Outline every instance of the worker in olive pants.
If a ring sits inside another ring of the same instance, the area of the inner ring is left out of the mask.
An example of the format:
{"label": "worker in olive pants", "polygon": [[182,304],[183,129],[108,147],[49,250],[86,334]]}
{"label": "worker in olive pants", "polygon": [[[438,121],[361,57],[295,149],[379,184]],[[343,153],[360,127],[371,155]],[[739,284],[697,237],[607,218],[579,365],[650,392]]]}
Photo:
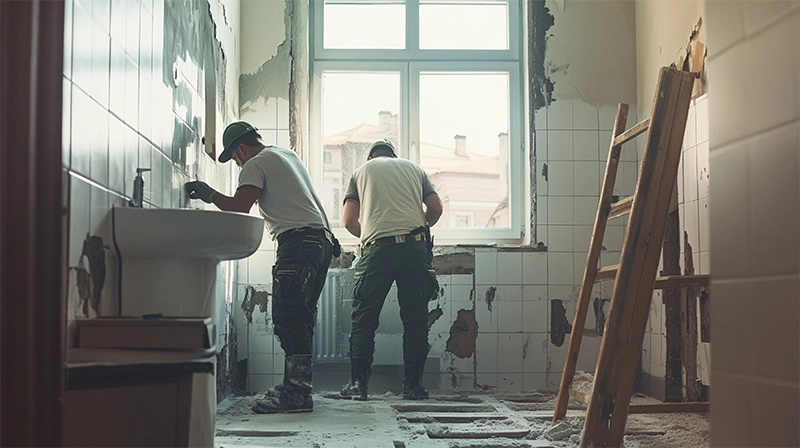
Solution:
{"label": "worker in olive pants", "polygon": [[427,308],[429,300],[435,297],[438,287],[432,266],[432,254],[428,246],[430,238],[429,226],[436,223],[442,212],[441,201],[426,173],[417,165],[410,161],[397,158],[392,142],[381,140],[371,146],[367,163],[354,172],[345,199],[342,221],[349,232],[361,238],[362,252],[356,266],[350,341],[351,371],[351,382],[343,387],[340,395],[366,401],[373,357],[375,333],[379,324],[379,316],[391,285],[396,281],[400,314],[403,325],[403,355],[405,367],[403,383],[403,399],[422,399],[428,397],[428,393],[421,385],[422,375],[428,352]]}

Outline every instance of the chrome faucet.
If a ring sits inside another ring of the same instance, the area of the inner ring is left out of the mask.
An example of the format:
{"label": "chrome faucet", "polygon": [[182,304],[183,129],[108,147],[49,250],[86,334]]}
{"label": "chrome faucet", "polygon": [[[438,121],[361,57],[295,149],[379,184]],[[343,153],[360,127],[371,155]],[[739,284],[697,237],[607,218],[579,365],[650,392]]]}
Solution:
{"label": "chrome faucet", "polygon": [[142,175],[143,172],[152,171],[148,168],[136,168],[136,176],[134,180],[133,192],[133,196],[132,200],[128,203],[130,207],[142,208],[143,204],[144,186],[144,179]]}

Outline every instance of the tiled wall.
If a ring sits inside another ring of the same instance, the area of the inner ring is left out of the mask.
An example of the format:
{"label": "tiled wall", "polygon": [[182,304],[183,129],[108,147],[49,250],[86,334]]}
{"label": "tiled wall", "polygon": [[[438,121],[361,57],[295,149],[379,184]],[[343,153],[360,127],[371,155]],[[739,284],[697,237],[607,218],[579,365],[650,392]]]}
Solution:
{"label": "tiled wall", "polygon": [[[108,218],[111,206],[124,206],[131,198],[136,167],[151,168],[145,175],[144,207],[210,207],[198,201],[188,201],[181,186],[190,179],[201,178],[221,191],[230,192],[233,175],[232,166],[218,164],[205,154],[201,144],[206,120],[228,120],[235,96],[228,96],[229,104],[217,104],[217,117],[206,117],[206,80],[215,77],[203,70],[203,56],[187,50],[174,60],[166,60],[179,39],[191,37],[165,31],[165,23],[176,15],[180,4],[154,0],[66,0],[66,18],[64,80],[63,165],[69,184],[69,209],[70,213],[68,323],[70,329],[75,318],[117,314],[117,264]],[[97,280],[104,276],[100,296],[81,294],[77,282],[79,272]],[[232,263],[225,262],[218,269],[217,295],[229,298]],[[209,20],[209,3],[194,2],[189,5],[184,20]],[[103,257],[87,257],[84,244],[89,235],[102,238]],[[225,25],[217,27],[217,45],[232,46],[235,37]],[[217,330],[224,347],[226,327],[223,321]],[[227,70],[238,66],[238,60],[221,61]],[[227,87],[217,78],[218,85],[210,90],[216,94]],[[221,7],[219,2],[211,2],[212,13]],[[91,299],[100,298],[98,307],[91,306]],[[224,313],[225,303],[220,302],[218,313]]]}
{"label": "tiled wall", "polygon": [[733,2],[710,0],[705,3],[708,16],[709,118],[711,179],[712,307],[711,337],[713,345],[711,435],[711,446],[799,446],[800,442],[800,287],[798,280],[800,265],[800,42],[800,1]]}

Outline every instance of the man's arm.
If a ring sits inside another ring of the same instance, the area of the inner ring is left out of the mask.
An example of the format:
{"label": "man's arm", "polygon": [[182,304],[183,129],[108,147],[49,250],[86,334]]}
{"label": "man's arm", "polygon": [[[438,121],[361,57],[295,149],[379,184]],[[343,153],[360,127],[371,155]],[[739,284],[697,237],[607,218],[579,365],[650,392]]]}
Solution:
{"label": "man's arm", "polygon": [[443,206],[440,198],[438,194],[433,193],[424,198],[425,208],[425,218],[428,226],[432,226],[436,224],[443,212]]}
{"label": "man's arm", "polygon": [[343,222],[346,229],[353,235],[360,238],[361,230],[361,226],[359,221],[360,209],[360,202],[349,198],[345,200],[343,211]]}
{"label": "man's arm", "polygon": [[253,205],[257,200],[263,190],[251,185],[243,185],[237,189],[235,195],[231,197],[218,193],[214,195],[213,202],[220,210],[247,213],[249,213]]}

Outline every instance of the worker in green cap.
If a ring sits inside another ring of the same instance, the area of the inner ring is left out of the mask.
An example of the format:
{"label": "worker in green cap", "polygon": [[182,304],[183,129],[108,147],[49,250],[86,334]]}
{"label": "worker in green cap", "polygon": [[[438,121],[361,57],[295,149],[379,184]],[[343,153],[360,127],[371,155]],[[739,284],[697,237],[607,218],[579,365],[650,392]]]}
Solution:
{"label": "worker in green cap", "polygon": [[309,412],[313,410],[312,389],[312,343],[317,305],[332,257],[339,255],[340,246],[333,234],[321,201],[316,193],[307,170],[296,153],[288,149],[264,145],[256,128],[246,122],[240,121],[228,125],[223,134],[223,150],[218,159],[222,164],[231,159],[241,168],[237,190],[233,196],[226,196],[201,181],[186,182],[185,189],[191,199],[199,199],[222,210],[248,213],[256,201],[273,239],[278,242],[275,264],[272,268],[273,284],[272,318],[275,332],[285,353],[284,382],[269,391],[265,397],[256,401],[253,410],[260,413],[295,412]]}
{"label": "worker in green cap", "polygon": [[357,400],[366,400],[379,317],[392,283],[397,283],[397,295],[403,327],[403,355],[404,363],[403,398],[411,400],[426,399],[428,394],[421,384],[423,371],[428,352],[428,302],[436,297],[439,288],[432,266],[432,243],[429,228],[437,222],[443,211],[441,200],[425,171],[410,160],[398,158],[393,143],[387,139],[372,143],[367,161],[353,173],[345,197],[343,212],[343,224],[349,232],[361,240],[361,253],[356,266],[352,303],[350,345],[351,381],[342,388],[340,395]]}

